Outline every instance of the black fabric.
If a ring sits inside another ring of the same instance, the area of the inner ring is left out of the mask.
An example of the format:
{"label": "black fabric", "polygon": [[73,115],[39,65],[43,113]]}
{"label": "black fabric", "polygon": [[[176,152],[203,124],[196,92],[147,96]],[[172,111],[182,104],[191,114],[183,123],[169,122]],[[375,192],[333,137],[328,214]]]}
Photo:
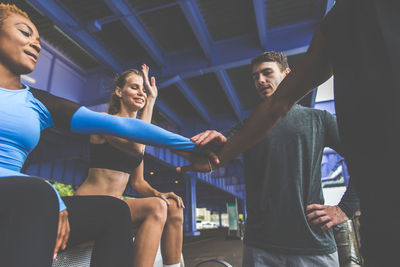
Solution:
{"label": "black fabric", "polygon": [[[53,188],[42,179],[23,177],[2,177],[0,181],[0,266],[15,267],[27,266],[34,267],[51,267],[53,253],[57,234],[59,210],[57,197]],[[130,211],[126,203],[119,199],[107,196],[75,196],[62,198],[67,207],[71,230],[70,237],[67,245],[67,249],[77,244],[88,241],[95,241],[91,262],[91,267],[131,267],[133,263],[133,237]]]}
{"label": "black fabric", "polygon": [[356,211],[360,209],[360,200],[356,192],[356,191],[353,180],[350,176],[349,183],[345,192],[341,199],[340,203],[338,203],[338,205],[341,209],[347,216],[347,217],[351,219],[354,215]]}
{"label": "black fabric", "polygon": [[113,146],[107,142],[100,144],[90,144],[90,159],[89,168],[99,168],[115,170],[125,172],[130,174],[131,172],[139,166],[143,159],[143,154],[133,154],[125,152]]}
{"label": "black fabric", "polygon": [[400,128],[399,97],[400,93],[399,74],[400,21],[398,1],[378,0],[353,0],[351,1],[338,1],[322,23],[322,27],[325,43],[329,51],[335,77],[335,99],[340,135],[345,147],[345,156],[348,167],[361,201],[361,230],[362,250],[368,266],[374,266],[378,261],[380,266],[388,266],[383,261],[398,261],[394,245],[400,240],[400,217],[397,211],[400,203],[400,198],[398,192],[398,161]]}
{"label": "black fabric", "polygon": [[133,227],[129,208],[126,203],[121,200],[114,197],[106,196],[75,196],[73,197],[64,197],[63,199],[68,209],[71,232],[67,247],[68,248],[80,243],[88,241],[95,241],[91,261],[91,267],[131,267],[133,264]]}
{"label": "black fabric", "polygon": [[55,96],[45,91],[30,87],[30,91],[34,97],[38,99],[48,110],[53,120],[55,126],[62,129],[66,130],[70,130],[70,125],[72,117],[77,110],[81,107],[79,104],[63,98]]}
{"label": "black fabric", "polygon": [[21,177],[0,178],[0,266],[15,267],[27,266],[34,267],[42,267],[51,266],[53,254],[57,233],[59,210],[57,197],[54,190],[44,181],[40,179]]}

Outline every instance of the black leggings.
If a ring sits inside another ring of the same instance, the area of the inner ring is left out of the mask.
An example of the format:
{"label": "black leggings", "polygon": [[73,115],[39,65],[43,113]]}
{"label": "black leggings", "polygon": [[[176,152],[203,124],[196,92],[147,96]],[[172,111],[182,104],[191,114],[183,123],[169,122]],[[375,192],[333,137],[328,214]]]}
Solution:
{"label": "black leggings", "polygon": [[[59,207],[55,192],[47,183],[40,179],[20,177],[0,178],[0,266],[15,267],[25,266],[40,267],[51,266],[53,253],[57,234]],[[91,262],[91,266],[96,267],[122,266],[131,267],[133,263],[133,257],[132,224],[129,209],[125,202],[116,198],[105,196],[81,196],[79,197],[67,197],[63,199],[68,209],[71,231],[67,248],[79,243],[87,241],[95,241]]]}
{"label": "black leggings", "polygon": [[67,248],[86,241],[95,241],[92,254],[91,262],[91,266],[100,267],[120,267],[127,266],[131,267],[133,264],[133,230],[129,207],[125,202],[117,198],[108,196],[76,196],[72,197],[64,197],[63,199],[68,209],[71,231],[68,243]]}

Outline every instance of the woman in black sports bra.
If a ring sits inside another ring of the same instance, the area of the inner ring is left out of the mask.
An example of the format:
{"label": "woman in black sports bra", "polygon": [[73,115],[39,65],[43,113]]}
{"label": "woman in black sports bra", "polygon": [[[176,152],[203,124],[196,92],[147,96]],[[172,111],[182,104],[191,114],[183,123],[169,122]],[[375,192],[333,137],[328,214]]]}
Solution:
{"label": "woman in black sports bra", "polygon": [[[121,198],[129,180],[132,187],[147,198],[130,199],[125,200],[129,207],[135,230],[134,253],[134,266],[153,266],[160,241],[164,265],[169,266],[179,266],[183,236],[183,210],[184,206],[181,198],[172,192],[166,193],[159,192],[153,188],[144,180],[143,171],[143,155],[146,146],[116,137],[97,135],[91,135],[90,140],[91,151],[90,156],[90,166],[88,177],[75,193],[77,195],[107,195]],[[140,119],[147,122],[151,122],[152,114],[157,95],[157,89],[154,76],[149,82],[148,75],[149,67],[143,64],[141,71],[133,69],[125,71],[117,78],[115,89],[111,97],[108,113],[116,116],[136,118],[138,111],[142,109]]]}

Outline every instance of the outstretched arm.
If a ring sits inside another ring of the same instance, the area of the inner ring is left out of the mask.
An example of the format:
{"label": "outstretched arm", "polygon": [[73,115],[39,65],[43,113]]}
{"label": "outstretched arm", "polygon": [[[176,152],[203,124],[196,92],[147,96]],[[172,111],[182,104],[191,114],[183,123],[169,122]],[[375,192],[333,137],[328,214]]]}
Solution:
{"label": "outstretched arm", "polygon": [[138,119],[120,117],[92,111],[73,102],[66,99],[55,96],[45,91],[37,89],[31,88],[32,93],[38,100],[42,102],[50,115],[50,117],[41,118],[47,122],[46,127],[53,125],[59,128],[83,134],[96,134],[116,136],[140,143],[162,147],[166,147],[171,149],[193,151],[197,147],[189,139]]}
{"label": "outstretched arm", "polygon": [[102,113],[92,111],[84,107],[80,107],[73,115],[71,121],[71,131],[84,134],[98,134],[115,136],[141,143],[161,147],[166,147],[171,149],[191,151],[195,150],[195,145],[190,139],[168,131],[156,126],[138,119],[120,117]]}

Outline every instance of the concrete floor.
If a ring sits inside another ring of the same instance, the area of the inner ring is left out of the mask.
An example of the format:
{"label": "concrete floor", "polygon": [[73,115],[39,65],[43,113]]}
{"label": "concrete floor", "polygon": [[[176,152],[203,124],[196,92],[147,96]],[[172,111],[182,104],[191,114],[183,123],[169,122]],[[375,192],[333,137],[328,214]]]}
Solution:
{"label": "concrete floor", "polygon": [[[215,258],[221,259],[226,261],[234,267],[240,267],[242,264],[242,260],[243,240],[230,240],[226,239],[227,229],[211,229],[202,231],[202,235],[200,237],[192,238],[185,238],[183,246],[183,255],[185,263],[185,267],[196,267],[197,264],[204,260]],[[213,263],[208,263],[202,264],[198,267],[222,267],[222,265],[218,263]]]}
{"label": "concrete floor", "polygon": [[[202,264],[198,266],[197,265],[204,260],[218,258],[226,261],[234,267],[242,267],[242,260],[243,240],[238,240],[226,239],[227,231],[226,227],[221,229],[210,229],[201,231],[201,236],[195,237],[184,237],[183,254],[185,267],[222,267],[223,265],[213,262]],[[360,266],[352,262],[352,263],[346,267],[358,267]]]}

